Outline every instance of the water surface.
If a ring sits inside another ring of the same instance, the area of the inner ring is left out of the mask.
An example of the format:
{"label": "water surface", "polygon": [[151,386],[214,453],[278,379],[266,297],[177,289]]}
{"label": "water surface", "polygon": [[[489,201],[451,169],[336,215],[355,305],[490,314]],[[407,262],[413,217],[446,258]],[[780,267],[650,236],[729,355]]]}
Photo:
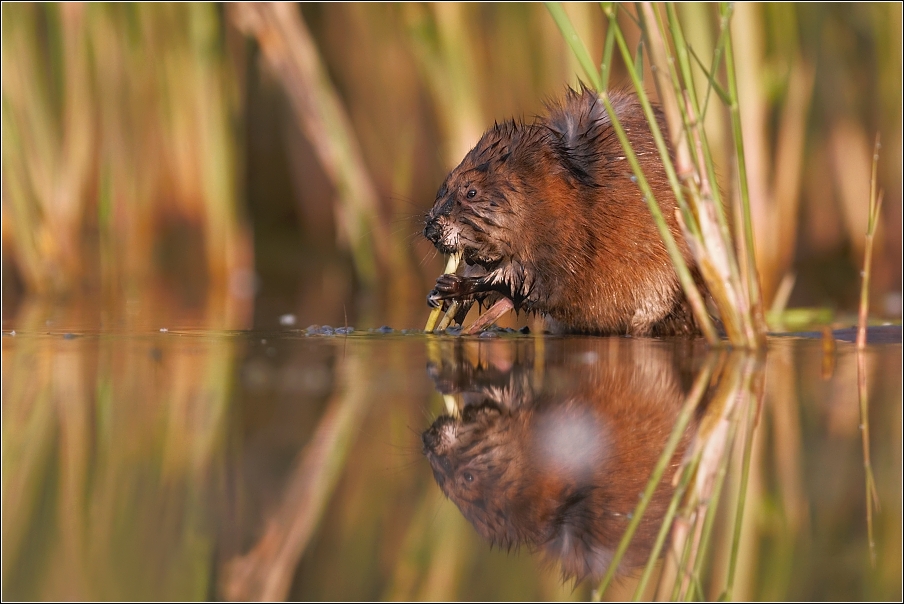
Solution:
{"label": "water surface", "polygon": [[[551,491],[552,476],[587,487],[558,510],[602,510],[609,515],[589,548],[595,572],[604,569],[688,394],[707,370],[705,402],[694,413],[669,467],[679,464],[697,435],[726,427],[724,482],[700,580],[703,597],[718,598],[726,582],[741,485],[746,486],[733,599],[901,599],[902,394],[900,329],[895,343],[871,344],[862,358],[868,401],[866,423],[861,416],[857,353],[848,341],[790,337],[771,338],[765,356],[709,351],[701,343],[625,338],[592,338],[505,334],[483,339],[356,330],[349,335],[313,335],[293,327],[263,331],[213,330],[189,319],[104,324],[37,310],[3,325],[3,597],[9,599],[291,599],[314,600],[420,599],[447,600],[587,599],[597,579],[563,581],[561,561],[534,533],[491,547],[492,532],[446,497],[425,454],[423,433],[440,417],[473,418],[478,412],[537,420],[514,440],[545,442],[543,456],[517,462],[527,491],[541,481]],[[657,494],[607,598],[631,597],[667,504],[673,470]],[[544,524],[536,499],[505,508],[506,521],[522,528]],[[868,520],[865,450],[874,474],[876,504]],[[589,498],[588,481],[609,485],[601,504]],[[486,481],[494,498],[499,495],[501,477]],[[746,398],[730,387],[747,379]],[[709,414],[713,399],[724,405]]]}

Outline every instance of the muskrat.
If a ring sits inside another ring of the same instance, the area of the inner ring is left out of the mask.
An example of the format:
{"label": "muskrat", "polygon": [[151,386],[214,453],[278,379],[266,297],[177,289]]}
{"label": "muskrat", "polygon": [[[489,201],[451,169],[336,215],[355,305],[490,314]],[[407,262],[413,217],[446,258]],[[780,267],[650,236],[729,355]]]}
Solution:
{"label": "muskrat", "polygon": [[[511,299],[514,308],[546,316],[553,331],[604,334],[667,335],[699,333],[698,325],[599,95],[585,87],[579,92],[569,88],[562,103],[548,105],[548,113],[531,123],[507,121],[488,130],[442,184],[426,220],[424,234],[442,253],[461,253],[467,265],[463,275],[442,274],[427,300],[434,306],[453,300],[488,303],[501,297]],[[704,287],[675,215],[676,202],[639,101],[633,93],[612,90],[608,96],[629,139],[672,234],[699,287]],[[660,128],[665,132],[662,113],[655,109]]]}
{"label": "muskrat", "polygon": [[[548,562],[560,565],[564,576],[579,580],[588,577],[600,578],[605,572],[676,421],[683,400],[681,349],[631,346],[595,346],[589,340],[550,342],[542,379],[535,375],[533,359],[518,359],[484,367],[452,362],[430,372],[443,394],[460,393],[466,401],[458,416],[441,415],[422,435],[423,449],[439,486],[485,539],[504,550],[524,546],[540,552]],[[672,495],[672,476],[695,429],[689,427],[671,461],[672,468],[660,483],[623,560],[623,573],[645,563]]]}

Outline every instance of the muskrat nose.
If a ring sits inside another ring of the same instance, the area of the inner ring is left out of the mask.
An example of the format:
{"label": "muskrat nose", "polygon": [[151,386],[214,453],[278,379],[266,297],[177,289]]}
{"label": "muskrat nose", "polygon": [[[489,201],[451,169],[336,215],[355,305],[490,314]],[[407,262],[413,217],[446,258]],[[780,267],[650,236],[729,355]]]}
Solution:
{"label": "muskrat nose", "polygon": [[435,427],[431,427],[422,434],[423,449],[423,453],[426,454],[430,452],[434,452],[439,442],[439,436]]}
{"label": "muskrat nose", "polygon": [[436,219],[431,219],[426,225],[424,231],[424,236],[433,243],[437,243],[439,241],[441,234],[441,229],[437,223]]}

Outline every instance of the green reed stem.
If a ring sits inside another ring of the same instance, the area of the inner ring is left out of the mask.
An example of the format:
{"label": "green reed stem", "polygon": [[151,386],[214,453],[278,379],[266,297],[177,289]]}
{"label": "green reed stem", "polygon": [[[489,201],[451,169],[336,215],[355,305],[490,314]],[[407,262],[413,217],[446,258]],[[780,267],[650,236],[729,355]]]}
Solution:
{"label": "green reed stem", "polygon": [[868,392],[866,374],[865,351],[861,349],[857,351],[858,385],[858,395],[859,401],[863,459],[865,483],[866,512],[868,543],[871,564],[875,567],[876,563],[876,551],[874,534],[873,511],[879,509],[879,499],[872,467],[870,451],[869,418]]}
{"label": "green reed stem", "polygon": [[751,400],[749,396],[751,381],[751,374],[749,370],[745,372],[742,393],[749,393],[746,397],[747,411],[747,421],[742,469],[732,542],[727,582],[723,599],[731,600],[737,567],[737,563],[740,547],[740,538],[743,521],[753,444],[753,439],[758,409],[758,401]]}
{"label": "green reed stem", "polygon": [[[695,576],[686,576],[684,572],[693,554],[694,545],[693,540],[693,530],[689,530],[689,537],[686,543],[682,558],[680,575],[683,580],[678,582],[678,586],[685,591],[679,595],[682,601],[691,601],[694,597],[695,591],[702,591],[699,586]],[[696,529],[696,525],[692,528]]]}
{"label": "green reed stem", "polygon": [[617,117],[607,94],[603,93],[601,97],[609,115],[613,127],[622,145],[643,196],[661,236],[686,295],[700,324],[701,329],[709,344],[717,345],[720,340],[706,309],[705,303],[694,281],[671,232],[666,224],[660,208],[644,175],[642,169],[624,130]]}
{"label": "green reed stem", "polygon": [[[725,41],[725,62],[731,102],[729,108],[738,166],[738,175],[741,203],[741,209],[735,219],[741,232],[737,244],[743,258],[742,267],[746,274],[747,289],[753,323],[747,326],[749,342],[755,342],[759,345],[764,344],[765,324],[762,311],[762,304],[755,258],[754,240],[747,174],[739,107],[739,96],[735,68],[732,38],[729,28]],[[723,2],[720,7],[720,15],[729,19],[733,8],[730,3]]]}
{"label": "green reed stem", "polygon": [[640,6],[641,22],[650,44],[650,59],[662,108],[665,115],[681,185],[686,191],[693,207],[685,210],[683,216],[694,215],[700,225],[690,226],[691,235],[684,235],[692,245],[702,274],[719,309],[730,343],[749,346],[744,330],[736,327],[742,321],[743,307],[736,282],[731,280],[731,271],[726,265],[731,265],[730,244],[721,236],[710,215],[714,213],[711,182],[701,167],[706,163],[702,158],[704,133],[700,132],[694,110],[674,68],[674,60],[669,53],[665,29],[660,16],[651,4],[645,3]]}
{"label": "green reed stem", "polygon": [[696,378],[693,386],[676,420],[675,425],[653,471],[640,500],[632,515],[631,520],[614,554],[607,571],[593,597],[593,601],[599,601],[611,582],[620,563],[625,554],[658,485],[675,452],[694,413],[708,386],[715,367],[714,357],[710,357]]}
{"label": "green reed stem", "polygon": [[643,62],[644,35],[643,30],[638,41],[637,48],[634,54],[633,66],[633,70],[637,75],[639,81],[642,85],[644,79]]}
{"label": "green reed stem", "polygon": [[876,554],[873,519],[873,510],[879,508],[879,500],[871,462],[870,449],[868,393],[866,374],[865,350],[867,341],[866,332],[868,319],[869,299],[869,290],[873,242],[883,198],[882,192],[877,192],[877,172],[880,144],[880,137],[878,133],[875,141],[871,175],[868,223],[865,248],[864,264],[858,322],[857,349],[858,387],[865,485],[867,528],[870,559],[874,567],[876,563]]}
{"label": "green reed stem", "polygon": [[[615,40],[615,35],[616,29],[608,25],[604,45],[603,57],[600,69],[602,87],[599,89],[604,91],[608,90],[608,84]],[[612,11],[614,20],[618,6],[611,3],[601,3],[604,13],[608,10]]]}
{"label": "green reed stem", "polygon": [[[689,51],[675,8],[673,4],[667,4],[666,8],[669,25],[669,30],[673,39],[679,66],[691,106],[699,123],[702,123],[705,117],[705,109],[701,112],[693,80],[689,58]],[[706,172],[710,181],[713,185],[711,189],[712,198],[723,239],[727,242],[731,241],[730,231],[722,203],[720,191],[717,182],[715,167],[707,136],[700,136]],[[708,76],[711,86],[715,87],[714,76],[718,58],[725,43],[724,35],[720,34],[719,43],[715,51],[714,61]],[[731,249],[728,245],[725,251],[730,254],[729,266],[732,270],[732,278],[740,280],[737,271],[737,261]],[[727,24],[724,24],[722,34],[727,30]]]}
{"label": "green reed stem", "polygon": [[[631,146],[610,103],[607,95],[603,93],[602,98],[636,178],[678,275],[680,281],[708,342],[714,346],[720,341],[707,311],[702,297],[698,290],[678,248],[644,176]],[[668,147],[660,129],[654,111],[637,72],[632,62],[631,54],[620,28],[617,23],[614,9],[606,13],[609,20],[609,28],[615,32],[615,37],[655,141],[667,175],[686,225],[692,234],[699,238],[699,225],[684,198],[683,191],[669,153]]]}
{"label": "green reed stem", "polygon": [[[649,102],[640,78],[635,79],[636,69],[633,73],[629,68],[629,73],[641,99],[647,119],[650,123],[651,131],[655,128],[654,138],[657,142],[657,148],[664,164],[669,181],[674,191],[686,225],[697,240],[701,238],[699,226],[696,216],[684,196],[684,189],[668,150],[651,106],[648,111]],[[681,87],[676,74],[667,61],[658,61],[655,50],[650,52],[650,60],[655,75],[666,72],[667,78],[657,78],[657,82],[671,81],[675,96],[674,100],[668,97],[665,90],[660,90],[660,104],[665,112],[674,111],[680,114],[684,130],[685,139],[689,130],[689,121],[685,108],[677,99],[681,97]],[[663,34],[652,28],[647,18],[647,10],[640,10],[642,35],[649,40],[649,44],[658,43],[663,50],[665,46]],[[672,140],[676,156],[681,153],[680,141]],[[693,153],[689,159],[693,162]],[[670,130],[670,135],[675,133]],[[644,9],[649,5],[644,5]]]}
{"label": "green reed stem", "polygon": [[682,473],[680,482],[673,494],[668,508],[664,517],[654,545],[649,555],[647,563],[631,601],[638,601],[642,598],[665,541],[672,527],[673,520],[681,501],[696,470],[700,459],[699,454],[691,463],[686,465]]}
{"label": "green reed stem", "polygon": [[591,83],[596,91],[601,91],[604,89],[600,74],[596,69],[587,49],[583,42],[575,30],[561,4],[557,2],[547,2],[545,4],[548,10],[555,21],[567,43],[571,49]]}
{"label": "green reed stem", "polygon": [[[730,102],[730,98],[727,92],[715,79],[715,69],[717,69],[721,48],[716,49],[712,62],[712,69],[703,64],[702,60],[692,47],[688,47],[688,51],[696,63],[698,68],[702,71],[707,78],[707,89],[701,114],[701,119],[705,116],[708,108],[709,94],[714,91],[719,98],[727,106]],[[719,44],[724,46],[724,35],[720,35]]]}
{"label": "green reed stem", "polygon": [[873,242],[882,203],[883,192],[877,193],[877,169],[879,157],[880,137],[878,133],[875,142],[871,173],[869,206],[868,213],[868,224],[867,228],[860,298],[858,324],[858,333],[856,343],[858,349],[863,350],[866,345],[866,331],[868,319],[869,303],[869,291],[871,272]]}
{"label": "green reed stem", "polygon": [[[688,187],[701,223],[701,229],[706,235],[701,240],[713,265],[719,265],[718,276],[721,283],[715,288],[712,275],[708,280],[720,310],[730,341],[735,344],[753,345],[755,340],[749,338],[750,306],[744,295],[746,288],[741,278],[730,230],[725,214],[708,139],[703,128],[703,117],[701,113],[691,70],[689,50],[673,4],[666,6],[670,32],[682,77],[673,68],[673,62],[668,61],[668,69],[676,97],[684,99],[684,103],[677,103],[683,122],[685,134],[693,144],[689,159],[696,176],[683,179],[683,183]],[[644,22],[655,19],[660,37],[657,41],[664,49],[665,29],[660,14],[654,12],[650,5],[645,5],[643,14],[647,16]],[[708,227],[712,216],[716,217],[714,227]],[[724,37],[720,35],[720,42],[724,45]],[[717,295],[723,292],[728,296]]]}
{"label": "green reed stem", "polygon": [[[681,594],[684,579],[683,570],[687,566],[687,561],[690,556],[691,546],[691,539],[689,538],[685,540],[684,546],[682,549],[681,556],[677,563],[677,567],[675,580],[670,597],[670,601],[678,601],[682,595],[686,596],[688,594]],[[688,531],[688,535],[692,534],[689,527]]]}
{"label": "green reed stem", "polygon": [[720,98],[727,106],[730,102],[729,94],[720,86],[716,80],[716,73],[721,62],[728,33],[731,13],[720,15],[719,30],[719,36],[714,49],[710,68],[708,70],[704,68],[701,60],[696,55],[691,47],[691,52],[703,71],[707,76],[709,85],[707,89],[700,118],[704,120],[709,104],[710,92],[715,91]]}
{"label": "green reed stem", "polygon": [[[649,41],[651,62],[660,96],[660,102],[668,122],[681,183],[687,190],[700,226],[689,238],[695,245],[695,252],[701,271],[718,306],[730,342],[747,347],[753,345],[754,340],[749,337],[751,320],[744,282],[741,278],[732,249],[729,231],[721,207],[712,159],[707,140],[697,117],[699,110],[690,70],[689,54],[681,30],[672,28],[673,42],[681,60],[685,86],[681,82],[668,49],[665,27],[660,15],[649,2],[640,5],[642,27]],[[677,21],[673,10],[671,15],[673,22]]]}
{"label": "green reed stem", "polygon": [[[558,4],[550,2],[547,6],[561,31],[587,73],[594,82],[609,115],[610,120],[623,147],[636,179],[678,275],[679,279],[708,342],[712,345],[718,344],[719,337],[706,310],[705,304],[670,231],[640,166],[632,147],[615,113],[608,96],[601,87],[598,74],[592,69],[586,49],[574,30],[568,17]],[[670,166],[668,150],[657,123],[653,112],[633,65],[633,59],[616,20],[616,12],[613,5],[603,7],[621,51],[636,88],[664,163]],[[686,211],[686,207],[672,167],[670,179],[680,206]],[[695,222],[690,213],[686,212],[690,220],[689,225]]]}
{"label": "green reed stem", "polygon": [[[736,212],[737,237],[732,238],[717,182],[711,149],[700,124],[700,104],[693,83],[691,55],[674,7],[667,6],[668,29],[676,53],[680,76],[670,52],[663,16],[649,3],[639,4],[636,22],[641,30],[641,41],[635,54],[630,51],[616,19],[617,6],[612,3],[602,3],[601,7],[608,20],[603,62],[598,73],[592,66],[589,55],[559,3],[548,3],[547,7],[587,75],[600,92],[604,92],[610,76],[613,41],[617,44],[643,109],[678,206],[683,229],[721,314],[731,343],[747,347],[763,345],[765,329],[755,258],[747,176],[742,143],[729,23],[732,8],[722,6],[719,41],[708,77],[710,84],[707,94],[716,87],[715,74],[724,50],[729,78],[729,104],[738,156],[741,206]],[[613,112],[607,94],[602,99],[674,266],[689,302],[708,341],[716,345],[718,339],[703,300],[665,222],[633,152]],[[643,86],[642,69],[644,46],[660,92],[660,101],[667,118],[673,145],[674,162]]]}
{"label": "green reed stem", "polygon": [[674,66],[674,60],[669,54],[665,28],[660,15],[650,3],[643,3],[641,7],[642,26],[647,34],[651,49],[650,55],[662,107],[665,112],[682,186],[686,189],[700,226],[689,238],[695,245],[695,254],[702,273],[717,304],[730,342],[747,347],[751,344],[742,326],[748,307],[741,293],[745,289],[737,276],[738,271],[732,267],[734,260],[731,254],[731,239],[724,236],[715,217],[718,211],[713,193],[719,186],[711,184],[713,180],[703,168],[706,163],[703,157],[705,135],[696,116],[697,112],[690,100],[688,91],[682,85]]}
{"label": "green reed stem", "polygon": [[[726,454],[721,461],[719,469],[717,473],[712,495],[707,505],[707,511],[705,516],[700,548],[694,566],[693,576],[699,577],[703,562],[705,560],[708,550],[713,528],[717,514],[719,501],[727,472],[728,465],[731,457],[730,454]],[[735,438],[737,427],[737,422],[733,421],[730,429],[731,431],[727,440],[728,443],[733,443]]]}

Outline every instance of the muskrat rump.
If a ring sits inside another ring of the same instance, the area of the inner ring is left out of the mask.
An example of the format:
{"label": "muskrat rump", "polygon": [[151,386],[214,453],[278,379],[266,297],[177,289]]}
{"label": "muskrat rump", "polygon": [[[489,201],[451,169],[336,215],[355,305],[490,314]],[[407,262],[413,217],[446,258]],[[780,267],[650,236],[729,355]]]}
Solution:
{"label": "muskrat rump", "polygon": [[[579,92],[569,89],[561,103],[549,106],[546,115],[529,124],[510,121],[491,127],[445,180],[426,219],[424,234],[443,253],[461,253],[467,265],[463,275],[442,275],[427,300],[434,306],[450,300],[488,302],[504,297],[512,301],[516,309],[545,315],[554,331],[605,334],[657,335],[696,334],[700,332],[670,259],[598,94],[585,88]],[[675,216],[676,202],[637,97],[629,92],[610,92],[611,103],[631,143],[674,238],[700,287],[702,283]]]}

